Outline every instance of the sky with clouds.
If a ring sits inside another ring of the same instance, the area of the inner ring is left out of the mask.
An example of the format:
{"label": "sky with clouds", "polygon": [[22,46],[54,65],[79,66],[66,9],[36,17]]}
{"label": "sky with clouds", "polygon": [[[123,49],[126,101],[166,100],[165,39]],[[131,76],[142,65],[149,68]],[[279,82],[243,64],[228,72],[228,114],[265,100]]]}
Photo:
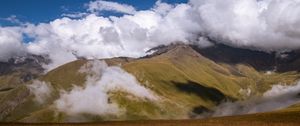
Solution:
{"label": "sky with clouds", "polygon": [[[193,0],[186,1],[174,0],[165,1],[159,0],[150,2],[148,1],[108,1],[102,0],[84,1],[58,0],[53,2],[43,1],[11,1],[5,0],[1,3],[0,18],[1,16],[0,37],[0,61],[4,62],[13,57],[29,55],[31,54],[48,56],[53,62],[44,66],[48,71],[60,65],[74,60],[78,57],[84,57],[90,59],[97,59],[123,56],[130,57],[138,57],[146,55],[146,51],[154,47],[161,45],[166,45],[175,42],[179,42],[189,44],[196,44],[203,48],[214,45],[208,40],[213,40],[224,44],[242,48],[249,48],[269,52],[274,51],[291,50],[300,48],[300,0]],[[10,22],[6,24],[2,22]]]}
{"label": "sky with clouds", "polygon": [[[38,23],[51,21],[61,17],[67,14],[69,15],[86,11],[87,7],[86,4],[94,0],[25,0],[0,0],[0,26],[15,25],[20,24],[20,22],[28,22],[37,24]],[[138,10],[146,10],[151,8],[155,4],[156,0],[110,0],[120,3],[127,4],[132,6]],[[178,3],[187,3],[187,0],[162,0],[165,2],[173,4]],[[120,16],[120,13],[114,13],[104,12],[101,14],[107,16],[112,15],[116,15]]]}

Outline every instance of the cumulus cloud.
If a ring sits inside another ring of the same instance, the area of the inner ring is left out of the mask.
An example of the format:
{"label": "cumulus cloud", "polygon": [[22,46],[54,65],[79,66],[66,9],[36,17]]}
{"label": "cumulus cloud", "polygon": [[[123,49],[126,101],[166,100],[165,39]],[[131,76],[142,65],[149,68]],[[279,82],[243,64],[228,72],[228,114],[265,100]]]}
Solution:
{"label": "cumulus cloud", "polygon": [[22,43],[22,33],[21,33],[19,28],[15,27],[0,27],[0,61],[8,61],[8,59],[13,57],[18,56],[24,55],[25,52],[26,54],[26,49]]}
{"label": "cumulus cloud", "polygon": [[39,103],[39,104],[43,104],[47,99],[51,97],[52,90],[53,90],[51,85],[48,83],[43,81],[35,80],[31,83],[31,84],[27,86],[34,95],[34,97],[35,101]]}
{"label": "cumulus cloud", "polygon": [[90,2],[87,6],[88,6],[88,11],[92,12],[111,11],[122,13],[129,14],[134,14],[136,11],[134,7],[130,5],[117,3],[118,2],[107,1],[101,0],[98,0]]}
{"label": "cumulus cloud", "polygon": [[195,0],[191,0],[190,3],[193,7],[197,15],[199,15],[201,20],[201,24],[204,28],[205,33],[212,37],[223,41],[228,44],[240,47],[254,48],[267,51],[290,49],[300,48],[299,37],[300,33],[299,30],[299,26],[300,17],[296,14],[300,12],[300,1],[296,0],[287,1],[283,0],[259,0],[261,1],[253,0],[225,0],[221,1],[215,0],[205,0],[201,1]]}
{"label": "cumulus cloud", "polygon": [[87,114],[99,115],[112,114],[118,114],[122,111],[122,108],[119,108],[118,104],[110,100],[109,92],[118,91],[126,92],[135,96],[142,99],[147,99],[153,101],[159,100],[157,96],[150,90],[144,87],[136,80],[134,76],[128,73],[119,67],[115,66],[109,66],[103,61],[90,61],[80,69],[79,72],[87,73],[88,75],[86,79],[85,86],[83,87],[79,87],[75,86],[70,92],[65,92],[65,91],[61,93],[61,97],[55,102],[56,108],[60,111],[65,112],[70,115]]}
{"label": "cumulus cloud", "polygon": [[[174,41],[181,41],[188,42],[188,38],[195,35],[190,35],[187,33],[197,26],[183,27],[180,25],[184,23],[189,24],[193,23],[185,20],[187,12],[180,11],[191,7],[184,5],[174,8],[173,12],[169,14],[165,17],[161,14],[154,11],[139,11],[133,15],[126,15],[122,17],[102,17],[91,14],[81,19],[73,19],[67,18],[57,19],[47,24],[29,25],[23,29],[26,34],[36,39],[27,46],[30,53],[37,54],[48,54],[53,61],[52,64],[46,65],[44,66],[49,70],[50,70],[58,66],[76,59],[74,55],[90,59],[101,58],[108,58],[121,56],[138,57],[145,55],[147,50],[153,47],[163,44],[168,44]],[[176,14],[181,13],[180,16]]]}
{"label": "cumulus cloud", "polygon": [[289,86],[280,84],[276,85],[273,85],[271,89],[265,92],[261,98],[249,98],[251,99],[245,101],[231,102],[227,102],[223,103],[216,107],[213,113],[209,113],[209,114],[206,113],[203,115],[208,116],[206,115],[215,116],[220,116],[237,115],[248,114],[252,113],[265,112],[272,111],[284,108],[300,102],[300,94],[299,96],[300,90],[300,82],[297,83],[297,84]]}
{"label": "cumulus cloud", "polygon": [[153,8],[151,9],[157,13],[159,13],[165,15],[171,10],[172,10],[172,7],[173,9],[175,5],[165,3],[160,0],[157,0]]}
{"label": "cumulus cloud", "polygon": [[[27,24],[18,28],[13,34],[11,28],[2,27],[1,42],[9,44],[1,47],[5,48],[1,53],[0,59],[5,60],[15,54],[18,55],[16,48],[24,48],[28,53],[49,55],[53,63],[44,66],[48,71],[58,66],[76,59],[76,57],[84,57],[88,59],[95,59],[116,57],[120,56],[135,57],[144,56],[146,51],[151,48],[156,46],[169,44],[175,41],[179,41],[190,44],[197,44],[201,47],[206,47],[214,45],[209,40],[211,39],[221,43],[238,47],[255,49],[266,51],[279,51],[300,48],[300,22],[300,17],[298,16],[300,9],[300,2],[296,0],[287,1],[283,0],[225,0],[221,1],[217,0],[191,0],[187,3],[174,5],[158,1],[150,10],[135,10],[132,6],[109,1],[99,0],[88,3],[88,10],[76,19],[65,17],[54,20],[48,23],[32,24]],[[95,14],[94,11],[100,11],[103,10],[111,10],[128,14],[119,17],[113,16],[106,17]],[[22,44],[22,33],[34,39],[28,44]],[[68,15],[72,17],[77,15]]]}

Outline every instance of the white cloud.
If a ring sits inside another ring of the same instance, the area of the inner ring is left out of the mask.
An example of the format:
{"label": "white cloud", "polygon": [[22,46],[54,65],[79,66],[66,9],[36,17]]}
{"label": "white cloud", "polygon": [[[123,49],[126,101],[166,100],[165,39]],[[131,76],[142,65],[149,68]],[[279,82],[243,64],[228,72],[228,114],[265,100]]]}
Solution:
{"label": "white cloud", "polygon": [[233,102],[227,102],[223,103],[216,107],[214,112],[213,112],[212,116],[223,116],[234,115],[251,114],[249,113],[267,112],[282,109],[300,102],[299,92],[300,90],[300,82],[296,83],[298,84],[288,86],[286,85],[279,84],[277,85],[273,85],[271,89],[265,92],[261,98],[251,98],[247,100],[243,101]]}
{"label": "white cloud", "polygon": [[83,12],[76,12],[74,13],[64,13],[60,16],[64,17],[75,18],[82,18],[88,15],[89,15],[89,13]]}
{"label": "white cloud", "polygon": [[299,84],[294,85],[290,86],[292,85],[277,84],[279,85],[273,85],[272,88],[263,94],[264,97],[273,97],[280,96],[286,94],[292,93],[300,91],[300,82],[297,83]]}
{"label": "white cloud", "polygon": [[[109,17],[98,16],[95,14],[88,14],[78,19],[71,19],[66,17],[57,19],[47,23],[41,23],[36,25],[30,24],[20,27],[12,34],[10,28],[3,28],[1,38],[12,39],[8,41],[3,39],[3,44],[4,42],[14,47],[5,48],[1,54],[0,59],[5,60],[17,52],[15,48],[24,47],[29,53],[38,54],[48,54],[54,63],[44,66],[49,70],[58,66],[76,59],[73,54],[90,59],[108,58],[121,56],[134,57],[139,57],[145,55],[145,51],[153,47],[164,44],[169,44],[175,41],[181,41],[184,43],[196,43],[201,47],[205,47],[213,45],[206,39],[206,36],[218,40],[218,42],[240,47],[251,48],[266,51],[296,49],[300,48],[300,30],[300,16],[297,15],[300,10],[300,2],[297,0],[292,0],[288,1],[284,0],[264,0],[260,1],[254,0],[225,0],[221,1],[215,0],[191,0],[186,4],[182,4],[172,5],[157,1],[153,8],[148,10],[138,11],[128,5],[120,4],[115,2],[103,1],[98,1],[90,2],[90,11],[99,9],[106,10],[109,8],[116,11],[120,11],[131,14],[118,17],[111,16]],[[31,43],[25,45],[21,44],[22,38],[22,33],[34,38]],[[125,8],[132,8],[134,9],[123,9]]]}
{"label": "white cloud", "polygon": [[161,0],[157,0],[155,3],[154,7],[151,9],[157,13],[164,15],[165,15],[171,10],[174,8],[174,5],[162,2]]}
{"label": "white cloud", "polygon": [[296,0],[287,1],[285,0],[263,0],[259,1],[255,0],[225,0],[221,1],[215,0],[205,0],[201,1],[195,0],[191,0],[190,3],[193,7],[196,13],[194,14],[200,16],[201,22],[198,22],[205,28],[205,32],[212,37],[219,39],[223,39],[225,43],[240,47],[246,47],[250,48],[253,47],[261,50],[270,51],[274,50],[295,49],[300,47],[299,38],[300,33],[299,30],[299,26],[300,17],[296,14],[300,12],[300,1]]}
{"label": "white cloud", "polygon": [[11,15],[11,16],[4,18],[0,18],[0,20],[2,20],[10,22],[18,25],[23,24],[23,22],[18,19],[16,15]]}
{"label": "white cloud", "polygon": [[128,14],[134,14],[136,11],[134,7],[130,5],[117,3],[118,2],[107,1],[101,0],[98,0],[90,2],[87,6],[88,6],[88,11],[93,12],[110,11],[118,12]]}
{"label": "white cloud", "polygon": [[49,83],[37,80],[34,80],[31,84],[27,86],[34,95],[34,97],[35,101],[39,103],[39,104],[43,104],[47,99],[51,97],[52,90],[53,90],[51,85]]}
{"label": "white cloud", "polygon": [[0,61],[7,61],[8,59],[16,56],[20,56],[24,55],[25,52],[26,54],[26,50],[23,44],[22,43],[22,33],[21,33],[19,28],[17,27],[0,27]]}
{"label": "white cloud", "polygon": [[70,115],[86,114],[101,115],[110,114],[114,114],[118,115],[123,110],[117,104],[110,100],[109,92],[116,91],[121,91],[126,92],[135,96],[139,98],[146,99],[154,101],[158,100],[158,96],[154,95],[152,91],[140,85],[133,75],[130,74],[123,70],[119,67],[115,66],[109,66],[103,61],[89,61],[86,65],[82,66],[79,72],[88,73],[87,79],[85,83],[85,87],[75,87],[69,92],[62,92],[60,98],[55,102],[56,108],[60,111],[65,112]]}

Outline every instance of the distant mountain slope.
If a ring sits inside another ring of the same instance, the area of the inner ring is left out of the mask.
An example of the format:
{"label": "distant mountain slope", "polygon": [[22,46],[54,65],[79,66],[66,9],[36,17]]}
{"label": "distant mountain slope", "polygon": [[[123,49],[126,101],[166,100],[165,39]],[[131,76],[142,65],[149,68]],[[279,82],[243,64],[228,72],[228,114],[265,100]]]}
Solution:
{"label": "distant mountain slope", "polygon": [[247,64],[259,71],[274,70],[278,72],[299,71],[300,69],[300,64],[299,66],[300,59],[300,54],[299,50],[286,51],[278,52],[266,52],[254,50],[238,48],[233,47],[222,44],[214,44],[216,45],[206,48],[199,48],[196,46],[192,46],[192,47],[204,56],[218,63],[235,64]]}
{"label": "distant mountain slope", "polygon": [[[225,101],[235,101],[249,98],[251,96],[260,96],[266,91],[271,88],[272,85],[280,83],[292,84],[299,79],[300,74],[294,71],[277,72],[275,71],[271,72],[265,70],[270,70],[269,66],[273,66],[274,60],[273,54],[251,51],[247,50],[233,51],[227,47],[215,47],[212,49],[199,49],[188,45],[174,44],[176,45],[165,46],[155,49],[153,54],[145,57],[136,59],[128,58],[120,58],[104,59],[109,66],[119,66],[136,77],[140,84],[154,92],[161,99],[154,102],[148,99],[144,100],[136,100],[135,96],[119,91],[109,93],[109,101],[117,104],[126,111],[118,115],[99,115],[83,114],[85,121],[118,120],[158,119],[182,119],[193,118],[204,112],[212,111],[212,108]],[[87,74],[79,72],[82,66],[93,61],[83,60],[78,60],[73,62],[63,65],[39,77],[38,80],[49,83],[53,89],[50,96],[41,105],[34,100],[34,94],[23,84],[15,87],[10,90],[4,90],[0,91],[1,98],[0,99],[0,120],[5,121],[44,122],[59,122],[72,121],[72,117],[62,112],[57,112],[53,102],[59,98],[62,90],[67,92],[72,90],[75,86],[84,87],[87,80]],[[252,90],[248,93],[244,93],[243,90]],[[27,81],[27,85],[33,83]],[[13,102],[15,104],[8,104]]]}
{"label": "distant mountain slope", "polygon": [[[18,107],[23,105],[23,103],[28,100],[27,99],[30,95],[30,91],[26,88],[25,83],[29,82],[33,79],[37,78],[42,75],[44,70],[41,64],[43,63],[47,63],[48,61],[47,59],[41,56],[31,55],[27,55],[29,56],[11,58],[8,62],[0,62],[0,120],[3,120],[7,118],[11,115],[13,110],[17,110]],[[13,119],[16,120],[16,118]]]}
{"label": "distant mountain slope", "polygon": [[30,56],[22,57],[18,57],[12,58],[7,62],[0,62],[0,90],[7,90],[14,87],[15,86],[31,80],[40,76],[42,73],[44,69],[42,67],[41,63],[49,62],[43,57],[41,56],[32,55],[28,55]]}

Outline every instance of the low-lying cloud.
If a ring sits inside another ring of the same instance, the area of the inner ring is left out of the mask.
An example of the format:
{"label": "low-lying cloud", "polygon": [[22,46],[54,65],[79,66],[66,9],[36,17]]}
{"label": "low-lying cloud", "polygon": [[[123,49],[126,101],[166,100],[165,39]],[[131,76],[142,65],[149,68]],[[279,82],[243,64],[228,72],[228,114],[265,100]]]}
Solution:
{"label": "low-lying cloud", "polygon": [[142,100],[146,100],[155,101],[159,100],[158,96],[157,96],[150,90],[141,85],[135,78],[134,76],[128,73],[119,67],[117,66],[108,66],[104,61],[100,61],[96,60],[97,61],[90,61],[78,71],[88,74],[84,87],[80,87],[76,86],[69,92],[63,91],[59,99],[55,101],[55,105],[58,110],[66,113],[69,115],[74,116],[82,114],[103,115],[110,115],[108,114],[119,115],[125,109],[119,107],[119,105],[110,99],[110,92],[118,91],[125,92],[130,94]]}
{"label": "low-lying cloud", "polygon": [[34,80],[31,84],[27,86],[30,90],[31,94],[32,92],[34,96],[34,100],[38,103],[41,104],[46,103],[44,102],[48,100],[47,99],[51,97],[51,92],[52,94],[53,89],[51,85],[51,84],[48,83],[43,81],[38,80]]}
{"label": "low-lying cloud", "polygon": [[299,82],[295,85],[288,86],[286,85],[280,85],[282,84],[277,85],[273,85],[271,89],[265,92],[262,97],[256,98],[251,98],[247,100],[243,101],[233,102],[227,102],[223,103],[216,107],[212,113],[206,113],[202,115],[207,116],[219,116],[240,115],[253,113],[266,112],[282,109],[300,102],[300,82]]}
{"label": "low-lying cloud", "polygon": [[[238,47],[267,51],[277,51],[295,49],[300,49],[300,15],[300,1],[296,0],[195,0],[191,0],[187,3],[173,5],[165,3],[161,1],[157,1],[153,8],[146,10],[137,10],[132,6],[120,3],[99,0],[88,3],[88,8],[85,12],[79,13],[83,17],[75,18],[63,17],[47,23],[29,24],[13,27],[1,27],[0,31],[0,61],[5,61],[9,58],[21,54],[23,50],[28,53],[40,55],[48,55],[52,59],[52,63],[44,66],[49,70],[70,61],[74,60],[78,57],[84,57],[90,59],[108,58],[120,56],[137,57],[145,55],[147,50],[153,47],[164,44],[169,44],[175,41],[180,41],[184,43],[197,44],[201,47],[211,46],[213,44],[208,41],[207,37],[221,43]],[[100,16],[95,12],[104,10],[107,11],[117,11],[125,14],[119,17],[113,16]],[[23,44],[23,34],[34,39],[27,44]]]}

